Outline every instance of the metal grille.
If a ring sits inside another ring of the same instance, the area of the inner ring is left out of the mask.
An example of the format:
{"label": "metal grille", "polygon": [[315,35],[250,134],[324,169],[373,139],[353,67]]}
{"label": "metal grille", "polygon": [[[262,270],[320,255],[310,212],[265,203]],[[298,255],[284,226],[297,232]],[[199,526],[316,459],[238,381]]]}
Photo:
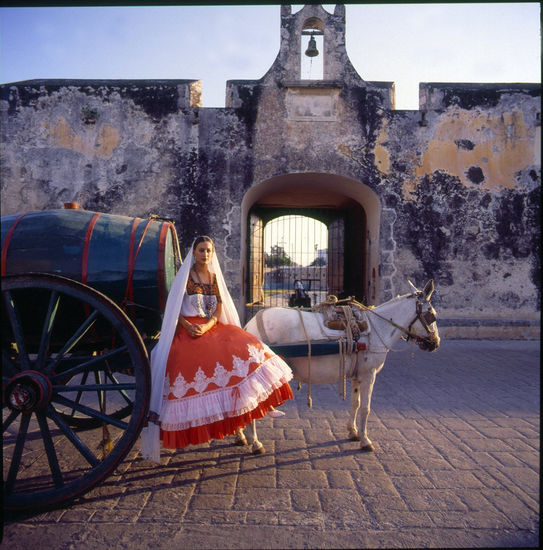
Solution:
{"label": "metal grille", "polygon": [[345,220],[342,212],[337,210],[315,209],[297,209],[255,208],[250,212],[248,238],[248,264],[246,318],[250,318],[262,307],[311,307],[323,301],[329,293],[339,295],[343,292],[344,279]]}

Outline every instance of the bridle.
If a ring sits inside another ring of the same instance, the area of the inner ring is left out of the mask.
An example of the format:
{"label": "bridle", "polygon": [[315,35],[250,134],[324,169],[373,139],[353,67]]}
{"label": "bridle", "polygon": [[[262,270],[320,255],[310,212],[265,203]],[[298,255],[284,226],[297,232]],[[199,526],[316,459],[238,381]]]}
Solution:
{"label": "bridle", "polygon": [[[435,345],[435,332],[430,327],[437,319],[434,311],[428,310],[423,312],[422,309],[424,302],[430,303],[424,296],[420,290],[415,293],[416,301],[416,317],[409,326],[407,330],[407,336],[404,340],[409,341],[410,338],[415,340],[419,346],[425,349],[429,349]],[[411,331],[413,324],[418,320],[426,331],[427,335],[422,337],[414,334]]]}

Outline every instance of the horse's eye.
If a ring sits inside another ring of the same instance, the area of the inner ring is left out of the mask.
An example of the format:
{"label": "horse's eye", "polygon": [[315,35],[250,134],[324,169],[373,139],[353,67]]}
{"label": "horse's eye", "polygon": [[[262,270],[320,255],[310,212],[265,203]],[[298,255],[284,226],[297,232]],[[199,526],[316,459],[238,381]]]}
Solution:
{"label": "horse's eye", "polygon": [[427,324],[431,324],[435,322],[436,320],[436,315],[431,311],[427,311],[423,313],[423,317],[425,321]]}

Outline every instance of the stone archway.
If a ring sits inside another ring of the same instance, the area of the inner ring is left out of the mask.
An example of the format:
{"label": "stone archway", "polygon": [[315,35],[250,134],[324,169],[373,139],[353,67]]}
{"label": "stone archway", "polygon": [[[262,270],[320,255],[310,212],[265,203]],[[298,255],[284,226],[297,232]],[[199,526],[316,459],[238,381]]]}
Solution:
{"label": "stone archway", "polygon": [[[375,303],[378,298],[379,278],[379,233],[381,205],[377,195],[365,184],[343,176],[323,173],[301,173],[278,176],[255,185],[246,193],[242,202],[242,244],[241,257],[243,280],[242,290],[243,314],[248,319],[263,304],[252,289],[264,283],[262,256],[264,224],[274,217],[274,210],[278,214],[308,212],[309,216],[328,220],[329,231],[339,231],[331,220],[341,217],[345,220],[344,227],[345,235],[338,242],[344,243],[345,270],[333,276],[342,280],[329,283],[335,293],[353,295],[369,304]],[[342,215],[326,215],[327,212]]]}

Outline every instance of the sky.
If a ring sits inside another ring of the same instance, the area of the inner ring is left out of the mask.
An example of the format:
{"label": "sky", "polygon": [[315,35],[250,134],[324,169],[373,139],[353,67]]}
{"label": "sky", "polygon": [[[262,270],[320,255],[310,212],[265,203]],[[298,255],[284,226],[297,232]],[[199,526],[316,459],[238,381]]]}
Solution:
{"label": "sky", "polygon": [[[220,5],[213,6],[31,7],[0,7],[0,84],[33,79],[202,79],[204,107],[224,107],[226,80],[261,79],[273,63],[279,51],[280,5]],[[527,3],[377,4],[346,4],[346,49],[353,66],[364,80],[396,82],[396,109],[418,109],[418,82],[540,82],[540,7],[538,2]],[[324,4],[325,9],[332,12],[335,4]],[[293,12],[302,9],[300,5],[293,5]],[[312,77],[319,76],[312,64]]]}

